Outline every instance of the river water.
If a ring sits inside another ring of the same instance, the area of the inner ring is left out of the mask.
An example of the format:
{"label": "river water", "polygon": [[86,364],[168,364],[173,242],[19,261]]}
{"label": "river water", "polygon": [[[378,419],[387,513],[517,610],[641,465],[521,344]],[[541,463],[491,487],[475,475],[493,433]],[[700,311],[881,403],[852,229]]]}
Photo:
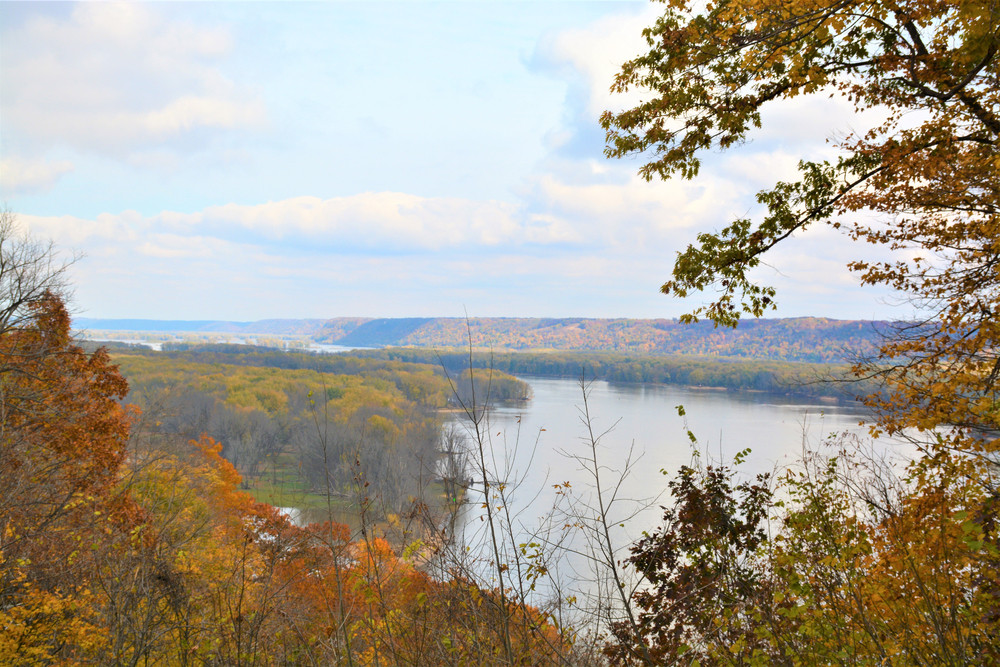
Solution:
{"label": "river water", "polygon": [[[594,434],[600,436],[597,451],[604,491],[612,489],[627,471],[617,493],[622,500],[646,500],[647,508],[633,516],[637,503],[620,502],[608,516],[615,524],[626,523],[618,538],[629,541],[658,524],[665,504],[667,484],[681,466],[692,464],[695,449],[702,464],[719,463],[731,464],[738,451],[751,449],[738,469],[742,478],[752,478],[761,473],[777,473],[800,460],[805,447],[822,451],[832,436],[849,432],[863,437],[868,429],[860,424],[866,415],[860,404],[754,392],[715,391],[668,385],[610,383],[598,380],[587,385],[587,402]],[[517,514],[517,524],[529,532],[538,525],[556,500],[556,484],[570,483],[573,497],[593,500],[593,478],[575,456],[588,456],[588,430],[583,418],[583,394],[578,380],[525,376],[534,391],[534,398],[521,404],[497,406],[490,411],[487,449],[488,466],[512,483],[511,505]],[[468,543],[482,540],[482,483],[470,495],[462,523]],[[904,444],[880,441],[873,449],[902,464],[913,452]],[[679,416],[677,406],[683,406],[686,416]],[[698,442],[689,439],[688,430]]]}
{"label": "river water", "polygon": [[[669,385],[593,382],[587,385],[589,410],[595,433],[606,433],[601,440],[604,463],[614,468],[621,466],[630,448],[640,457],[631,488],[645,496],[663,485],[661,470],[672,472],[691,461],[696,446],[703,461],[731,462],[735,454],[749,447],[752,451],[742,468],[749,473],[769,472],[794,462],[801,454],[804,442],[814,447],[832,434],[846,432],[863,433],[866,429],[858,424],[866,417],[861,405],[851,402],[827,402],[819,399],[754,392],[716,391]],[[579,454],[584,448],[587,431],[582,419],[583,396],[579,381],[569,379],[523,376],[535,392],[533,400],[494,408],[490,414],[495,426],[490,433],[496,444],[512,444],[519,436],[520,448],[513,466],[522,473],[530,470],[530,480],[541,480],[546,470],[557,477],[571,475],[574,468],[564,454]],[[527,456],[527,446],[536,444],[533,458]],[[689,440],[688,430],[697,438],[697,446]],[[677,406],[683,406],[686,416],[679,416]]]}

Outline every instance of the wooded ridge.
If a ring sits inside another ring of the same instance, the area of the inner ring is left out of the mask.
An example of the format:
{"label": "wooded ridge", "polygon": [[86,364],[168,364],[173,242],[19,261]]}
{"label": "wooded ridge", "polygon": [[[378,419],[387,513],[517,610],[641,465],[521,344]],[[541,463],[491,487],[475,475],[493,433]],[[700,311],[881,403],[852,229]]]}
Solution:
{"label": "wooded ridge", "polygon": [[307,336],[319,343],[361,347],[405,346],[430,347],[461,347],[471,342],[473,346],[507,350],[575,350],[716,356],[821,363],[842,363],[873,350],[886,332],[891,333],[895,325],[885,321],[841,320],[808,317],[743,321],[737,329],[717,328],[707,321],[686,325],[670,319],[512,318],[388,318],[376,319],[345,317],[326,320],[264,320],[257,322],[120,320],[77,319],[74,324],[76,330],[291,335]]}

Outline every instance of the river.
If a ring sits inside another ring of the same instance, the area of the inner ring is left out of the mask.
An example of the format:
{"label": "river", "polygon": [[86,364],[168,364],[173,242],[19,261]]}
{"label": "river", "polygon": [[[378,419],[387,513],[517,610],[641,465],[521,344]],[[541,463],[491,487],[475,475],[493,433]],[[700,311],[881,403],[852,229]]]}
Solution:
{"label": "river", "polygon": [[[617,539],[627,544],[659,523],[668,483],[680,467],[691,463],[696,448],[701,462],[731,464],[738,451],[752,450],[738,468],[743,479],[762,473],[776,473],[800,460],[804,447],[819,449],[832,434],[851,433],[863,436],[867,428],[859,425],[866,415],[857,403],[825,402],[819,399],[754,392],[717,391],[667,385],[611,383],[596,380],[588,385],[588,405],[595,433],[601,435],[598,456],[602,469],[602,489],[611,489],[623,473],[631,451],[632,466],[619,490],[619,498],[642,501],[664,496],[633,517],[637,505],[625,501],[607,514],[618,529]],[[517,514],[517,524],[529,532],[541,522],[557,497],[556,484],[570,483],[572,498],[593,498],[593,478],[573,456],[588,454],[587,430],[582,418],[583,397],[578,380],[528,376],[520,377],[531,385],[535,398],[522,404],[497,406],[490,411],[488,464],[512,482],[511,505]],[[472,492],[462,520],[467,543],[483,541],[482,494]],[[907,445],[880,440],[875,449],[902,463],[912,453]],[[686,416],[679,416],[677,406],[683,406]],[[692,444],[688,430],[698,441]]]}
{"label": "river", "polygon": [[[756,392],[717,391],[669,385],[593,382],[588,385],[588,403],[595,433],[609,431],[601,440],[605,464],[619,468],[631,447],[641,459],[629,488],[641,495],[649,495],[663,487],[661,470],[672,472],[691,461],[693,446],[687,434],[688,429],[696,436],[702,460],[731,462],[735,454],[749,447],[752,451],[742,468],[750,473],[768,472],[790,464],[801,455],[804,442],[814,447],[832,433],[865,431],[859,424],[866,414],[859,404]],[[512,443],[520,432],[520,450],[513,467],[522,472],[531,470],[529,479],[540,483],[548,470],[557,477],[571,475],[575,467],[567,462],[565,454],[581,453],[586,429],[581,420],[583,400],[580,384],[576,380],[547,377],[521,376],[533,388],[534,399],[518,405],[502,405],[491,410],[492,438]],[[536,443],[533,460],[527,456],[526,445]],[[686,416],[679,416],[677,406],[683,406]]]}

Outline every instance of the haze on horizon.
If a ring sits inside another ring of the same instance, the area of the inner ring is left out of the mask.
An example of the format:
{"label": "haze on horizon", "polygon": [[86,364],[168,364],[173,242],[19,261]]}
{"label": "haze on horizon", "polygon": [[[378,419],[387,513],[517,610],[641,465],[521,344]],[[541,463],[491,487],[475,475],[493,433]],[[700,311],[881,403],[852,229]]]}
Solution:
{"label": "haze on horizon", "polygon": [[[644,2],[171,3],[139,4],[2,2],[0,6],[0,195],[33,233],[84,255],[72,268],[78,314],[84,317],[251,321],[272,318],[492,316],[672,318],[691,307],[658,294],[676,255],[702,232],[757,211],[755,192],[793,174],[797,160],[834,155],[826,139],[865,122],[831,99],[796,100],[775,110],[748,146],[707,158],[697,180],[646,183],[637,177],[638,160],[605,161],[599,113],[633,104],[639,97],[613,98],[606,92],[620,63],[642,50],[641,29],[655,18],[657,7]],[[774,268],[759,269],[778,289],[779,317],[817,316],[844,319],[901,318],[909,313],[887,303],[887,294],[859,287],[844,265],[867,252],[828,227],[816,227],[773,253]]]}

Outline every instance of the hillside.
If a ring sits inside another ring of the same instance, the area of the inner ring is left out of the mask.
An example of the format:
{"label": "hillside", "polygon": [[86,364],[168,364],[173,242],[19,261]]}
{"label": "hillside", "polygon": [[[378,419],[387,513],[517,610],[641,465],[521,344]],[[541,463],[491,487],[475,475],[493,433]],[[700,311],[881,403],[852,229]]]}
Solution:
{"label": "hillside", "polygon": [[354,347],[409,346],[431,348],[446,348],[468,346],[470,328],[472,346],[500,350],[520,350],[595,351],[668,355],[691,355],[820,363],[840,363],[851,359],[853,353],[870,351],[881,331],[892,325],[886,322],[800,318],[746,320],[735,330],[715,328],[708,321],[686,326],[669,319],[504,318],[409,318],[353,318],[321,320],[265,320],[254,322],[125,320],[77,319],[74,328],[101,331],[170,332],[288,335],[307,336],[316,342]]}
{"label": "hillside", "polygon": [[460,347],[468,344],[469,328],[473,346],[510,350],[540,350],[635,352],[658,354],[699,355],[821,363],[833,363],[847,361],[854,352],[871,350],[880,330],[889,325],[883,322],[807,318],[748,320],[734,330],[715,328],[708,321],[686,326],[673,320],[601,319],[475,318],[467,321],[457,318],[422,319],[384,319],[367,321],[347,335],[337,335],[343,326],[335,319],[312,336],[319,342],[358,346]]}

